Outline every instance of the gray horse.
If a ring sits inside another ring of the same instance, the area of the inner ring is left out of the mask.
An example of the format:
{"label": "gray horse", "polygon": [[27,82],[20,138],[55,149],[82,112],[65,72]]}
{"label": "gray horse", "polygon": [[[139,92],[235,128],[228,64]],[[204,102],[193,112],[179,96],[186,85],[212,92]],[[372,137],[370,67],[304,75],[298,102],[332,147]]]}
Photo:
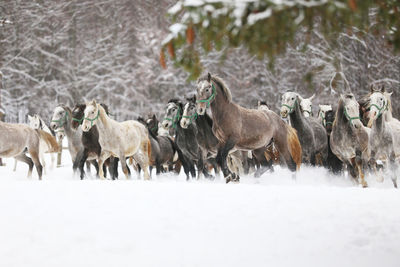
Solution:
{"label": "gray horse", "polygon": [[339,101],[334,123],[333,124],[330,139],[330,143],[332,151],[342,162],[346,164],[351,176],[356,179],[359,177],[362,186],[367,188],[367,184],[364,178],[364,174],[363,167],[365,162],[368,157],[368,145],[369,139],[368,132],[364,127],[360,119],[359,110],[359,105],[353,94],[340,95],[341,96]]}
{"label": "gray horse", "polygon": [[317,164],[321,165],[325,164],[328,156],[328,143],[326,130],[315,118],[311,117],[306,118],[301,110],[300,102],[302,98],[297,93],[291,92],[286,92],[282,97],[281,117],[286,118],[289,116],[291,126],[296,129],[302,147],[303,163],[310,163],[313,165]]}
{"label": "gray horse", "polygon": [[67,136],[68,142],[68,147],[71,157],[73,163],[77,155],[80,150],[83,150],[82,137],[82,130],[80,127],[76,130],[72,129],[71,125],[72,121],[72,113],[70,108],[64,105],[60,105],[55,108],[50,125],[51,129],[57,132],[62,131]]}
{"label": "gray horse", "polygon": [[233,181],[239,181],[239,176],[229,171],[226,160],[229,152],[236,150],[250,151],[266,147],[273,139],[279,152],[282,161],[286,163],[289,169],[294,172],[300,167],[301,161],[301,147],[295,130],[281,120],[277,114],[271,111],[267,111],[244,108],[233,102],[230,90],[222,79],[209,73],[200,78],[197,83],[197,111],[199,115],[204,115],[207,107],[211,108],[213,123],[212,129],[214,134],[220,142],[221,146],[218,152],[217,161],[222,168],[226,182]]}
{"label": "gray horse", "polygon": [[377,174],[377,164],[376,159],[380,159],[385,161],[389,161],[389,168],[391,172],[391,178],[394,185],[397,189],[397,175],[396,177],[397,168],[396,157],[394,147],[394,140],[393,131],[389,124],[385,119],[385,114],[388,109],[388,100],[383,92],[374,92],[369,95],[369,120],[368,127],[371,127],[371,131],[369,141],[370,158],[369,163],[372,167],[381,183],[383,180],[383,176]]}

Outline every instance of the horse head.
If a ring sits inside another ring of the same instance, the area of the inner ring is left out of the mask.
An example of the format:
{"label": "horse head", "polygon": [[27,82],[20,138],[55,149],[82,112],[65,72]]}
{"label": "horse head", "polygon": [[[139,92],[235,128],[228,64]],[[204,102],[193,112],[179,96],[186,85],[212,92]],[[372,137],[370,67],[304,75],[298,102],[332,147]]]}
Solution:
{"label": "horse head", "polygon": [[319,107],[318,116],[319,121],[325,126],[326,124],[326,114],[328,111],[332,111],[332,106],[328,104],[329,105],[321,105],[320,103]]}
{"label": "horse head", "polygon": [[312,100],[314,99],[315,95],[314,93],[311,97],[307,98],[301,98],[300,105],[301,111],[303,112],[304,116],[305,117],[309,117],[313,115],[312,112]]}
{"label": "horse head", "polygon": [[34,129],[41,129],[41,122],[40,117],[36,114],[35,114],[32,116],[28,115],[28,119],[30,127]]}
{"label": "horse head", "polygon": [[198,115],[204,115],[206,108],[210,106],[212,101],[215,99],[216,94],[216,90],[215,86],[212,82],[212,78],[210,73],[208,73],[206,77],[206,78],[199,79],[197,83],[197,103],[196,107]]}
{"label": "horse head", "polygon": [[260,110],[266,111],[270,110],[270,109],[266,101],[260,100],[257,103],[257,109]]}
{"label": "horse head", "polygon": [[55,131],[56,131],[63,128],[67,123],[69,119],[68,110],[68,108],[67,107],[63,105],[60,105],[55,108],[51,121],[50,126],[50,128]]}
{"label": "horse head", "polygon": [[298,104],[301,99],[301,98],[297,93],[293,92],[287,92],[282,95],[282,104],[280,113],[282,118],[286,118],[295,110],[296,104]]}
{"label": "horse head", "polygon": [[[370,128],[371,127],[374,120],[379,117],[385,112],[389,109],[389,102],[384,92],[380,91],[376,91],[372,93],[371,93],[369,97],[369,118],[368,125],[366,125]],[[391,95],[390,93],[389,96]]]}
{"label": "horse head", "polygon": [[100,110],[99,106],[96,102],[95,100],[92,101],[86,104],[86,107],[84,111],[84,117],[82,125],[82,130],[85,132],[89,131],[94,125],[96,125],[98,119],[100,115]]}
{"label": "horse head", "polygon": [[346,119],[350,124],[353,128],[358,129],[362,128],[363,125],[360,118],[359,108],[359,104],[356,100],[353,94],[349,93],[351,94],[341,95],[341,100],[343,104],[343,112]]}
{"label": "horse head", "polygon": [[196,104],[196,96],[192,96],[194,97],[187,98],[188,102],[185,105],[183,109],[183,113],[182,118],[180,122],[181,127],[185,129],[189,127],[189,125],[197,119],[198,113],[197,115]]}
{"label": "horse head", "polygon": [[72,111],[72,121],[71,125],[73,129],[77,129],[82,123],[84,119],[84,111],[86,107],[86,104],[76,104]]}
{"label": "horse head", "polygon": [[159,123],[157,118],[155,114],[151,114],[148,118],[146,122],[148,128],[154,135],[158,135],[158,123]]}
{"label": "horse head", "polygon": [[182,105],[180,101],[176,99],[171,99],[168,103],[165,110],[165,116],[162,123],[163,128],[168,129],[169,129],[170,127],[175,128],[179,122],[181,118],[182,110]]}

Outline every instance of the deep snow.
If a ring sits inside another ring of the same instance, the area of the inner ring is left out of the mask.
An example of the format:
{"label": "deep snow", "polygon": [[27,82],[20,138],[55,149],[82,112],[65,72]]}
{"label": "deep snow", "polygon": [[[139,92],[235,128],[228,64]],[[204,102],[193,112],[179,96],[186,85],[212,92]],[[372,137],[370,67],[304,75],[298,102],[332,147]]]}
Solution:
{"label": "deep snow", "polygon": [[6,160],[7,166],[0,168],[0,266],[211,266],[400,266],[400,191],[393,188],[389,179],[381,185],[369,177],[370,188],[362,189],[343,177],[332,177],[323,169],[302,168],[295,183],[289,172],[278,168],[274,174],[264,174],[262,178],[243,177],[240,184],[224,184],[222,179],[186,182],[183,176],[164,175],[151,181],[133,179],[128,181],[121,177],[117,181],[89,179],[82,181],[72,175],[71,164],[66,157],[63,167],[52,170],[39,182],[35,171],[32,179],[26,179],[27,166],[19,162],[17,173],[12,171],[13,159]]}

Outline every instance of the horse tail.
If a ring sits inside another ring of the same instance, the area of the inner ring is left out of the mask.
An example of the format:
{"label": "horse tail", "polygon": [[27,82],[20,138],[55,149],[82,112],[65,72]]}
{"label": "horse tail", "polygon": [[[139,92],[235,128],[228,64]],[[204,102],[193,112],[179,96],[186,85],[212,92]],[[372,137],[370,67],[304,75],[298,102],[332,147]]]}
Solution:
{"label": "horse tail", "polygon": [[37,132],[40,138],[41,139],[47,144],[48,148],[49,148],[47,152],[52,153],[54,153],[59,152],[60,148],[60,147],[55,137],[48,133],[42,130],[38,129],[36,129]]}
{"label": "horse tail", "polygon": [[296,164],[296,170],[299,171],[302,160],[302,150],[300,142],[298,138],[297,133],[295,129],[289,125],[286,125],[287,131],[287,141],[289,145],[289,149],[291,156],[293,160]]}

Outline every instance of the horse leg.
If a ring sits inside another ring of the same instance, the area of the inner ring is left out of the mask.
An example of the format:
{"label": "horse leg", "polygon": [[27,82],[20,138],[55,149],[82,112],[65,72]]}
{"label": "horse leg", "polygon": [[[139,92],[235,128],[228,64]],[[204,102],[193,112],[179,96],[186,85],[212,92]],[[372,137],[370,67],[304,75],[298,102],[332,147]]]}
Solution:
{"label": "horse leg", "polygon": [[[130,179],[130,173],[128,169],[124,153],[120,153],[119,157],[121,160],[120,159],[122,169],[124,174],[125,174],[126,179]],[[134,156],[135,161],[138,163],[137,157]],[[140,164],[139,165],[140,167]]]}
{"label": "horse leg", "polygon": [[118,177],[118,164],[119,158],[115,157],[110,157],[111,161],[111,163],[109,167],[109,172],[112,179],[113,180],[117,179]]}
{"label": "horse leg", "polygon": [[397,188],[397,169],[398,167],[396,162],[395,155],[394,151],[392,151],[389,158],[390,162],[389,161],[391,173],[391,179],[395,188]]}
{"label": "horse leg", "polygon": [[234,140],[229,139],[218,151],[217,157],[217,161],[221,167],[223,173],[226,180],[226,183],[229,183],[231,181],[237,181],[237,183],[240,179],[239,175],[237,175],[229,171],[227,164],[227,157],[230,151],[234,148],[235,144]]}
{"label": "horse leg", "polygon": [[369,158],[368,164],[369,168],[371,168],[373,170],[377,181],[381,183],[385,180],[384,179],[381,173],[378,173],[377,167],[377,163],[375,157],[375,151],[371,151],[370,160]]}
{"label": "horse leg", "polygon": [[[98,159],[98,165],[99,175],[100,179],[105,179],[103,169],[104,161],[110,156],[109,153],[108,153],[104,151],[103,150],[100,154],[100,155]],[[125,163],[126,165],[126,162]]]}
{"label": "horse leg", "polygon": [[50,168],[51,170],[54,169],[54,165],[55,159],[54,153],[50,153],[51,159],[51,164]]}
{"label": "horse leg", "polygon": [[[14,166],[13,170],[15,173],[17,166],[17,161],[18,161],[15,157],[14,162]],[[33,165],[33,162],[32,163]]]}
{"label": "horse leg", "polygon": [[38,173],[39,179],[40,181],[42,178],[42,172],[43,168],[41,164],[39,159],[39,155],[38,151],[33,150],[29,150],[29,154],[30,154],[35,165],[36,169]]}
{"label": "horse leg", "polygon": [[366,181],[364,176],[362,164],[363,164],[362,159],[362,154],[360,150],[356,150],[356,154],[355,161],[358,171],[359,178],[361,179],[361,184],[363,187],[364,188],[368,187],[368,185]]}
{"label": "horse leg", "polygon": [[140,164],[144,172],[144,178],[145,180],[149,180],[150,178],[149,172],[150,158],[151,149],[150,145],[150,141],[148,139],[141,141],[141,148],[142,154],[141,159],[142,159]]}
{"label": "horse leg", "polygon": [[23,153],[21,153],[21,154],[15,157],[15,162],[16,164],[17,160],[24,162],[27,164],[28,164],[29,167],[28,176],[26,177],[31,178],[32,174],[32,172],[34,164],[31,158],[30,158]]}
{"label": "horse leg", "polygon": [[84,148],[78,152],[73,163],[73,170],[75,174],[77,168],[79,168],[80,172],[80,178],[83,179],[85,175],[84,168],[84,164],[86,160],[87,156],[85,157],[84,158],[85,151],[84,153],[85,148]]}

